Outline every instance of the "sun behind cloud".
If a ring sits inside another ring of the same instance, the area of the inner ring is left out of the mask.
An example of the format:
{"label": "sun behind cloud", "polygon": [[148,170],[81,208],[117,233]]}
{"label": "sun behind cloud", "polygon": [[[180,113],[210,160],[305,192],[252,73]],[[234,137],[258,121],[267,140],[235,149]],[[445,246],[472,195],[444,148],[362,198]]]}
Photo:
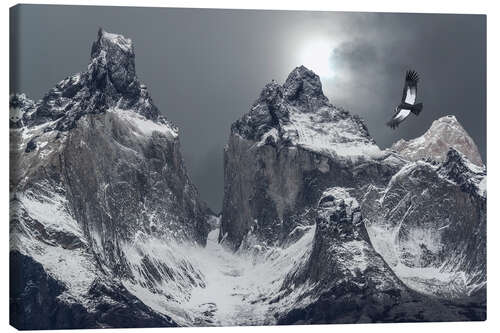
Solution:
{"label": "sun behind cloud", "polygon": [[333,77],[334,73],[331,61],[331,55],[334,48],[334,43],[325,38],[313,38],[305,41],[298,53],[298,60],[299,64],[303,65],[314,71],[317,74],[323,79],[327,79]]}

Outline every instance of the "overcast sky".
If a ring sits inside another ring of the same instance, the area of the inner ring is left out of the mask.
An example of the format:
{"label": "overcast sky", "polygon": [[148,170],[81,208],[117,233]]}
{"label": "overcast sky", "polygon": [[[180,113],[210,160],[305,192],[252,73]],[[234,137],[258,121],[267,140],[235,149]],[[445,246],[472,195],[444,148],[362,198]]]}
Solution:
{"label": "overcast sky", "polygon": [[[64,6],[23,5],[16,25],[11,26],[16,35],[18,54],[14,54],[11,66],[19,74],[11,80],[11,92],[25,92],[31,99],[39,99],[53,86],[68,75],[85,70],[89,61],[91,44],[96,38],[98,27],[130,38],[134,41],[137,75],[148,87],[155,103],[165,116],[180,128],[181,145],[188,170],[202,197],[216,211],[220,210],[223,193],[223,147],[227,141],[230,125],[249,109],[265,84],[273,79],[282,82],[294,67],[303,64],[315,70],[322,78],[324,92],[333,103],[363,117],[374,139],[383,149],[401,138],[413,138],[422,134],[436,118],[453,113],[477,144],[484,161],[486,161],[486,17],[478,15],[445,15],[225,10]],[[384,125],[401,99],[404,71],[410,68],[417,70],[421,78],[417,99],[425,104],[419,117],[412,117],[393,132]]]}

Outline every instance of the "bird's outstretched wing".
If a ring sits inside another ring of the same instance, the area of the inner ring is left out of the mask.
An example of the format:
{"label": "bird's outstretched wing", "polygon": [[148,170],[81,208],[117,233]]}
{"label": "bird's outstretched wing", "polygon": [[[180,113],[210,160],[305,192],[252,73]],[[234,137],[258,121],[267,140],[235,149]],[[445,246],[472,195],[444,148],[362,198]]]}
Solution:
{"label": "bird's outstretched wing", "polygon": [[385,123],[388,124],[386,125],[394,129],[399,126],[400,122],[401,123],[407,118],[411,111],[410,109],[398,108],[398,109],[389,122]]}
{"label": "bird's outstretched wing", "polygon": [[403,91],[402,102],[407,104],[414,105],[416,100],[417,92],[417,84],[419,80],[419,76],[417,72],[413,70],[409,70],[406,72],[405,85]]}

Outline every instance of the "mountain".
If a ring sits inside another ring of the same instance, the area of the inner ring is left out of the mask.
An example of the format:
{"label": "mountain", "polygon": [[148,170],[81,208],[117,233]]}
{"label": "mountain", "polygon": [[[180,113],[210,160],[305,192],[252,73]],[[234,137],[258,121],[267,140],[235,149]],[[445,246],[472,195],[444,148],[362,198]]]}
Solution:
{"label": "mountain", "polygon": [[407,159],[414,161],[424,158],[429,158],[441,162],[445,161],[449,148],[451,147],[465,155],[471,162],[479,166],[484,166],[477,147],[472,139],[458,121],[455,116],[449,115],[434,121],[429,129],[421,136],[415,139],[407,141],[402,139],[397,142],[390,148]]}
{"label": "mountain", "polygon": [[225,190],[220,239],[224,239],[234,248],[238,248],[249,233],[271,245],[282,243],[296,227],[302,225],[301,214],[317,202],[325,189],[336,186],[360,188],[370,183],[384,185],[405,161],[399,156],[390,152],[380,150],[370,136],[366,127],[360,118],[332,105],[324,95],[319,77],[303,66],[294,69],[282,86],[274,82],[267,84],[250,111],[232,125],[229,140],[224,152]]}
{"label": "mountain", "polygon": [[[406,148],[382,150],[375,144],[362,120],[339,107],[333,106],[324,95],[319,77],[302,65],[292,71],[283,85],[273,82],[267,84],[250,110],[232,125],[228,144],[225,149],[225,191],[219,240],[237,252],[254,251],[260,252],[285,250],[292,244],[314,232],[307,251],[287,272],[280,289],[269,301],[279,324],[313,323],[476,320],[484,319],[486,274],[485,267],[486,204],[485,169],[472,163],[458,150],[462,149],[473,156],[477,149],[469,137],[461,138],[465,132],[453,116],[436,121],[425,135],[410,142]],[[445,132],[446,146],[438,137]],[[417,148],[419,155],[410,155]],[[445,159],[440,157],[444,148]]]}
{"label": "mountain", "polygon": [[[11,95],[10,104],[11,173],[10,182],[11,203],[10,244],[13,274],[18,282],[11,291],[12,323],[19,328],[46,328],[168,326],[177,324],[167,316],[159,314],[137,299],[140,290],[168,293],[176,292],[163,287],[178,274],[189,281],[184,288],[201,283],[200,273],[180,259],[169,267],[165,262],[165,253],[159,254],[151,250],[154,244],[182,241],[201,246],[206,244],[210,211],[200,199],[186,172],[181,154],[178,129],[162,116],[154,104],[145,85],[140,83],[135,73],[135,57],[131,40],[99,29],[97,40],[92,44],[91,59],[86,71],[68,77],[57,84],[38,102],[31,101],[24,95]],[[42,283],[51,287],[33,289]],[[56,314],[53,308],[44,305],[49,303],[58,309]]]}
{"label": "mountain", "polygon": [[[91,50],[91,59],[86,71],[65,78],[36,103],[22,94],[10,97],[10,304],[12,325],[19,329],[251,325],[424,321],[485,320],[486,314],[486,167],[473,161],[476,149],[471,139],[458,140],[466,133],[460,125],[439,125],[449,119],[440,120],[426,134],[404,148],[381,150],[370,135],[362,119],[333,104],[324,96],[319,76],[302,66],[294,69],[283,84],[267,83],[248,113],[232,124],[224,154],[224,198],[221,216],[215,216],[201,200],[186,171],[180,151],[180,131],[157,110],[145,85],[137,79],[133,44],[128,38],[100,30]],[[447,144],[439,143],[440,131],[447,131]],[[418,145],[420,155],[410,154]]]}

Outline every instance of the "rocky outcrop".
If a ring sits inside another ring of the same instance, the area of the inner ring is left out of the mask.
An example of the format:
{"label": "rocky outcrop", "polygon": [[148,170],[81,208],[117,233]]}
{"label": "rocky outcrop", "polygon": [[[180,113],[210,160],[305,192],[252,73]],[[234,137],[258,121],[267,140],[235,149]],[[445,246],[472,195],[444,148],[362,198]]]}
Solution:
{"label": "rocky outcrop", "polygon": [[472,139],[458,121],[455,116],[449,115],[438,119],[434,121],[429,129],[421,136],[415,139],[407,141],[403,139],[396,142],[391,148],[405,158],[414,161],[425,158],[429,158],[442,163],[446,158],[447,153],[450,147],[452,147],[463,154],[473,163],[479,166],[483,166],[483,162],[480,155],[477,147]]}
{"label": "rocky outcrop", "polygon": [[285,285],[286,289],[300,281],[308,281],[316,287],[311,288],[324,291],[333,288],[332,284],[348,283],[353,285],[363,280],[366,286],[368,279],[373,283],[383,285],[389,289],[393,288],[398,289],[404,288],[402,284],[372,247],[357,200],[350,195],[345,188],[335,187],[326,190],[320,199],[316,208],[312,208],[316,227],[310,256],[296,272],[289,273]]}
{"label": "rocky outcrop", "polygon": [[[106,298],[106,292],[120,294],[112,306],[120,315],[108,315],[111,326],[129,326],[120,317],[136,318],[126,302],[139,302],[122,284],[141,287],[156,293],[164,279],[171,280],[175,271],[181,276],[190,276],[191,286],[201,282],[201,278],[194,268],[186,264],[166,262],[150,253],[137,252],[136,247],[145,242],[187,242],[199,247],[205,245],[209,227],[207,222],[209,211],[205,204],[199,200],[197,191],[188,177],[180,151],[178,130],[163,117],[154,105],[145,85],[141,84],[136,76],[133,47],[130,39],[100,30],[97,39],[92,46],[91,61],[86,71],[66,78],[49,91],[40,101],[34,102],[21,95],[11,96],[11,168],[11,248],[41,265],[51,278],[66,287],[62,292],[67,303],[83,305],[89,313],[109,313],[95,299]],[[153,320],[151,325],[163,325],[161,320],[169,321],[164,319]],[[96,281],[101,281],[107,288],[97,287]],[[81,327],[86,327],[88,322],[81,322]],[[57,295],[49,292],[47,298]],[[182,286],[189,291],[190,285]]]}

